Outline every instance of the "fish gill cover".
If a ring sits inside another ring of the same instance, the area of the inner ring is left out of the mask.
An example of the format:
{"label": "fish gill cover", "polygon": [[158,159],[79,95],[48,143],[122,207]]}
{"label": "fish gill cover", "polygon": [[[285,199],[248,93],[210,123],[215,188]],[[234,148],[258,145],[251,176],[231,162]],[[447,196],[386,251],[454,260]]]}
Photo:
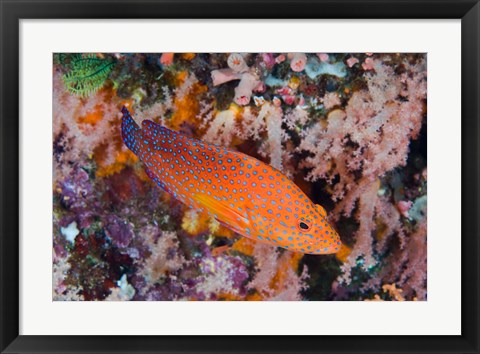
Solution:
{"label": "fish gill cover", "polygon": [[[427,300],[427,195],[426,114],[427,74],[426,54],[400,53],[156,53],[57,53],[53,62],[53,180],[53,300]],[[208,178],[209,168],[220,167],[210,160],[204,171],[190,170],[187,161],[195,167],[204,155],[174,158],[166,142],[155,152],[147,150],[156,132],[168,132],[183,141],[195,141],[219,154],[236,156],[221,167],[230,168],[216,179]],[[296,241],[286,227],[294,228],[295,237],[311,234],[317,225],[313,216],[323,220],[341,239],[341,248],[313,255],[306,242]],[[185,173],[199,193],[188,194],[166,177],[184,183]],[[122,139],[122,118],[128,113],[132,129],[127,132],[137,140]],[[286,199],[296,191],[305,207],[305,215]],[[246,173],[250,160],[254,168],[247,178]],[[285,190],[274,186],[284,182]],[[263,199],[273,207],[262,206]]]}

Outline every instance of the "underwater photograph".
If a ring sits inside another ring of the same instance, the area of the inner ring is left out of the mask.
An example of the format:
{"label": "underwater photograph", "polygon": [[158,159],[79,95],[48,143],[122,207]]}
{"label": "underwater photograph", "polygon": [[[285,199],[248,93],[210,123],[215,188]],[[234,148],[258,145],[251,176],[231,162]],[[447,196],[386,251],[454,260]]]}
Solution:
{"label": "underwater photograph", "polygon": [[53,53],[53,153],[53,266],[52,300],[61,301],[427,301],[427,53],[301,53]]}

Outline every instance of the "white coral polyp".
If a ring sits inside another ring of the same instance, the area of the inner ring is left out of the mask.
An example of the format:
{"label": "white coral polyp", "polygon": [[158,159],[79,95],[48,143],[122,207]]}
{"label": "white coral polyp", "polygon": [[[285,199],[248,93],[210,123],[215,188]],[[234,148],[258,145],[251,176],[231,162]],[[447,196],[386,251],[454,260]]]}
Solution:
{"label": "white coral polyp", "polygon": [[248,68],[248,67],[242,55],[238,53],[233,53],[228,57],[227,62],[228,66],[235,72],[238,73],[245,72]]}
{"label": "white coral polyp", "polygon": [[235,93],[234,102],[242,106],[249,104],[250,100],[251,100],[252,92],[257,86],[259,82],[255,76],[249,73],[243,74],[239,84],[235,89]]}
{"label": "white coral polyp", "polygon": [[300,72],[304,70],[307,62],[307,56],[303,53],[295,53],[292,58],[290,64],[291,69],[295,72]]}

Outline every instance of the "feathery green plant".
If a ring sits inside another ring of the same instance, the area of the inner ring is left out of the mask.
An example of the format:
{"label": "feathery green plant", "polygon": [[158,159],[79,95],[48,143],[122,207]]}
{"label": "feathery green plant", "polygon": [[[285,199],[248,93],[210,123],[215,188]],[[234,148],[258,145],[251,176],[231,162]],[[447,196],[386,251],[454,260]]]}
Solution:
{"label": "feathery green plant", "polygon": [[70,93],[85,97],[94,93],[102,87],[112,70],[115,63],[111,58],[104,59],[98,57],[94,54],[74,54],[70,56],[70,62],[68,65],[70,71],[63,75],[63,80],[65,85]]}

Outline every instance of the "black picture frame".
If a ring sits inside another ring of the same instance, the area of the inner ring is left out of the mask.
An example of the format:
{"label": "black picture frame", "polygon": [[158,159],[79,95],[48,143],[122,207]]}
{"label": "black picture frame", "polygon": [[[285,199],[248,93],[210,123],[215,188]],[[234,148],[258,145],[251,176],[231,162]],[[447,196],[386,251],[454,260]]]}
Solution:
{"label": "black picture frame", "polygon": [[[479,243],[478,222],[479,149],[480,47],[480,4],[475,0],[266,0],[229,1],[225,0],[129,0],[99,1],[77,0],[44,0],[32,1],[0,0],[1,22],[1,48],[0,185],[0,247],[1,257],[0,288],[0,347],[1,353],[138,353],[142,352],[157,353],[355,353],[479,353]],[[158,18],[306,18],[434,19],[461,19],[462,113],[462,244],[461,248],[462,286],[461,335],[457,336],[28,336],[19,334],[19,36],[19,19],[73,19],[94,18],[100,19],[129,18],[145,19]]]}

